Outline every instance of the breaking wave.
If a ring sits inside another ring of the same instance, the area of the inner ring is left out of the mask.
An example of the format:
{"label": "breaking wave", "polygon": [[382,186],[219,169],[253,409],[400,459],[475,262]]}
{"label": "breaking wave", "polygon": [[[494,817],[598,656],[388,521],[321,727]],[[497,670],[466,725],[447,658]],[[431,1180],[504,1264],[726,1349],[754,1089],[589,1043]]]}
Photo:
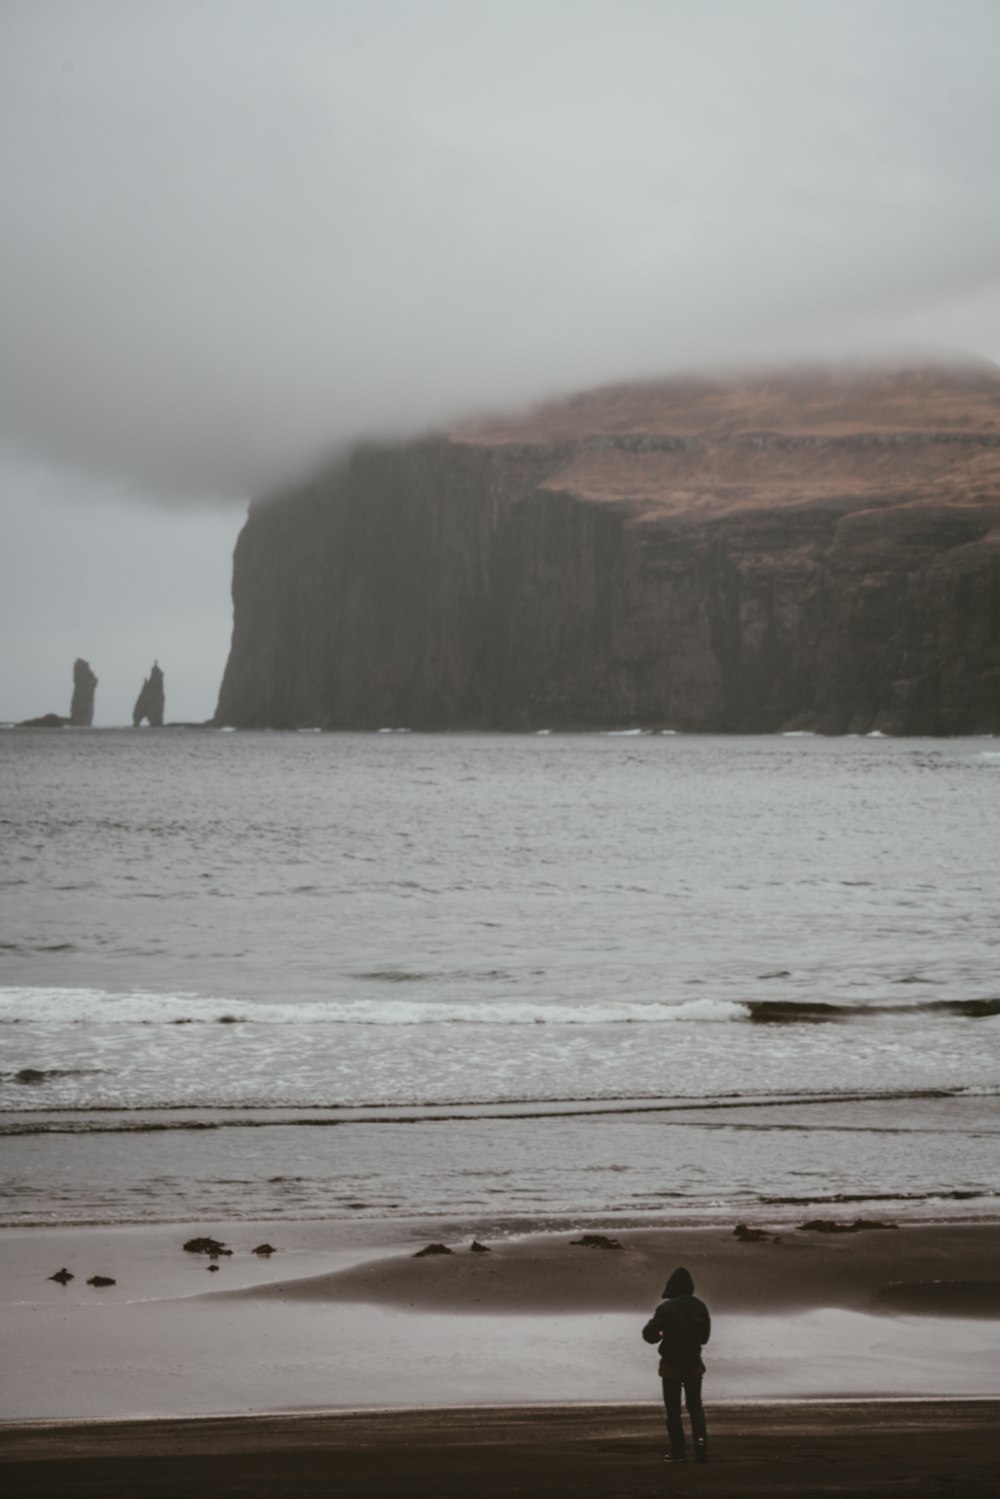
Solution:
{"label": "breaking wave", "polygon": [[835,1023],[900,1012],[983,1020],[1000,1015],[1000,997],[962,1000],[927,1000],[913,1004],[841,1004],[819,1001],[728,1000],[707,998],[674,1002],[641,1001],[551,1002],[497,1000],[474,1002],[443,1002],[390,998],[275,1003],[210,997],[189,993],[165,994],[147,991],[113,993],[95,988],[0,988],[0,1024],[163,1024],[416,1026],[429,1025],[513,1026],[562,1026],[744,1023],[780,1025]]}
{"label": "breaking wave", "polygon": [[416,1026],[429,1024],[470,1025],[584,1025],[629,1023],[726,1022],[746,1020],[746,1006],[738,1002],[704,999],[675,1003],[612,1001],[604,1003],[539,1002],[443,1002],[391,999],[275,1003],[213,998],[191,994],[163,994],[141,991],[117,994],[95,989],[0,988],[0,1024],[33,1023],[219,1024]]}

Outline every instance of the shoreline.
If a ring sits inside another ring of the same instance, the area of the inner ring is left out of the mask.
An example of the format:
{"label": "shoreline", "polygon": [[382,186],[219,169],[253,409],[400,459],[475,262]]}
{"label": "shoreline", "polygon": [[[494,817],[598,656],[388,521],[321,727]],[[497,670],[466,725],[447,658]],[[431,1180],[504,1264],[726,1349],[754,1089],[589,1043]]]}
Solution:
{"label": "shoreline", "polygon": [[936,1214],[923,1212],[908,1199],[868,1194],[836,1199],[812,1198],[796,1204],[734,1203],[709,1212],[703,1208],[692,1209],[690,1215],[676,1207],[661,1212],[559,1211],[549,1214],[491,1214],[450,1210],[392,1216],[356,1213],[337,1216],[326,1213],[296,1215],[285,1212],[237,1217],[207,1213],[157,1218],[86,1218],[55,1221],[49,1218],[0,1221],[0,1240],[19,1234],[50,1234],[154,1232],[201,1232],[205,1224],[225,1224],[231,1234],[278,1227],[306,1231],[322,1229],[352,1237],[367,1236],[375,1243],[412,1231],[487,1232],[505,1238],[578,1231],[627,1232],[639,1231],[709,1233],[732,1231],[740,1221],[775,1233],[793,1233],[801,1228],[801,1221],[817,1217],[849,1219],[878,1214],[880,1219],[887,1215],[898,1229],[1000,1228],[1000,1207],[981,1211],[949,1203],[946,1210]]}
{"label": "shoreline", "polygon": [[1000,1400],[854,1400],[837,1401],[749,1401],[709,1404],[709,1467],[664,1468],[663,1416],[657,1402],[593,1403],[359,1411],[350,1410],[169,1421],[0,1425],[0,1473],[11,1495],[54,1496],[72,1493],[159,1499],[179,1493],[216,1496],[341,1495],[499,1499],[517,1492],[592,1499],[647,1493],[660,1484],[683,1495],[706,1486],[723,1495],[817,1496],[894,1494],[909,1499],[959,1492],[970,1499],[986,1499],[1000,1487],[1000,1457],[995,1438]]}
{"label": "shoreline", "polygon": [[[596,1402],[587,1399],[539,1401],[500,1400],[436,1405],[407,1404],[280,1407],[244,1413],[213,1411],[181,1416],[151,1415],[64,1418],[42,1417],[8,1420],[0,1416],[0,1455],[22,1438],[29,1447],[36,1435],[47,1432],[72,1434],[84,1432],[179,1431],[222,1424],[235,1430],[252,1429],[269,1422],[292,1429],[298,1424],[323,1420],[345,1424],[353,1420],[411,1419],[426,1421],[431,1419],[470,1420],[493,1414],[508,1415],[535,1413],[558,1415],[585,1411],[624,1412],[653,1410],[659,1414],[660,1405],[655,1393],[646,1400],[625,1399]],[[820,1395],[786,1397],[720,1397],[711,1401],[712,1411],[727,1414],[745,1410],[818,1411],[878,1407],[920,1410],[945,1406],[996,1408],[1000,1417],[1000,1394],[888,1395],[884,1394]]]}

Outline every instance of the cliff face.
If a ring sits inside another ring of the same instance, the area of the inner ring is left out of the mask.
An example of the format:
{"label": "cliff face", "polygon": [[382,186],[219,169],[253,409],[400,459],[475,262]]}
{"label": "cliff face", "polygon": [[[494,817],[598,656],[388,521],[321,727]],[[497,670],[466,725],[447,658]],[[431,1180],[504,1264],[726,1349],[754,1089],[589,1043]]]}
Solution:
{"label": "cliff face", "polygon": [[985,367],[858,375],[815,373],[726,382],[666,382],[593,393],[512,419],[406,444],[362,447],[313,483],[253,505],[234,554],[234,639],[216,719],[237,726],[572,728],[627,725],[744,732],[813,727],[823,732],[963,733],[1000,732],[1000,370]]}

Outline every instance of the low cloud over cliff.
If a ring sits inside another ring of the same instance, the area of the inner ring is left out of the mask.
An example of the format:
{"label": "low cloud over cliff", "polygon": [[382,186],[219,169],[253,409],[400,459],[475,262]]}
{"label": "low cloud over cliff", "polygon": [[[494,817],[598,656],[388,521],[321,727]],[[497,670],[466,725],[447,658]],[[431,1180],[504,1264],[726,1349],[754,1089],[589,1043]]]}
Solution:
{"label": "low cloud over cliff", "polygon": [[463,0],[208,0],[13,1],[4,8],[0,74],[0,162],[6,231],[0,244],[0,286],[7,309],[0,351],[0,442],[9,449],[126,478],[145,492],[243,494],[358,432],[422,425],[470,407],[530,399],[551,390],[700,363],[915,338],[1000,354],[997,42],[1000,14],[991,0],[758,0],[617,0],[511,0],[504,5]]}

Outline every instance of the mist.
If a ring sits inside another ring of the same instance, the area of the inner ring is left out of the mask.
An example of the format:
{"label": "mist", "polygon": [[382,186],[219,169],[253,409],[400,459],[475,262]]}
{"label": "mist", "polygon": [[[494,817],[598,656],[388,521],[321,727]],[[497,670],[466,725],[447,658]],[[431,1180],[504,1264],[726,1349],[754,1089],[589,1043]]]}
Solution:
{"label": "mist", "polygon": [[[153,610],[150,592],[134,600],[121,579],[164,570],[159,625],[141,631],[140,657],[184,659],[188,718],[211,714],[228,632],[228,557],[245,500],[355,437],[408,431],[590,384],[724,363],[933,348],[1000,355],[1000,195],[998,181],[1000,13],[990,0],[756,0],[508,0],[508,4],[389,0],[7,0],[0,14],[0,175],[5,229],[0,241],[0,510],[17,585],[2,605],[8,645],[0,717],[62,707],[57,686],[93,632],[110,644]],[[98,720],[117,721],[137,689],[132,666],[111,711],[99,658]],[[91,544],[82,570],[77,530],[84,524]]]}
{"label": "mist", "polygon": [[947,303],[982,297],[993,337],[1000,327],[997,61],[1000,17],[989,1],[820,3],[607,3],[591,0],[504,4],[217,0],[209,4],[34,0],[6,5],[0,100],[5,229],[0,274],[7,310],[0,366],[3,436],[9,446],[120,475],[161,494],[246,494],[316,450],[357,435],[437,422],[467,407],[523,401],[556,389],[699,364],[924,338],[962,343],[965,327],[948,325]]}

